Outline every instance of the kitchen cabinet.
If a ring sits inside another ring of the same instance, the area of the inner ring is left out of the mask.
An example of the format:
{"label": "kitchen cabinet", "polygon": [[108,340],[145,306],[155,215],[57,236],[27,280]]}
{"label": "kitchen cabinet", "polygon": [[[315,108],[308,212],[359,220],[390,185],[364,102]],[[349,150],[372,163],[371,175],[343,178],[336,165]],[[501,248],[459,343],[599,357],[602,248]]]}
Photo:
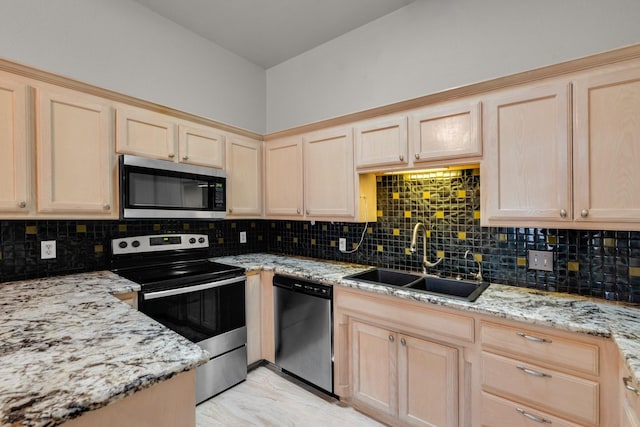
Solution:
{"label": "kitchen cabinet", "polygon": [[358,175],[354,169],[352,128],[332,128],[297,136],[291,136],[266,142],[265,148],[265,211],[267,217],[278,218],[350,221],[361,222],[376,221],[375,176],[371,174]]}
{"label": "kitchen cabinet", "polygon": [[569,84],[565,79],[516,89],[497,92],[484,99],[485,117],[484,157],[481,165],[482,225],[515,224],[521,221],[529,226],[546,222],[571,221],[571,192],[570,143]]}
{"label": "kitchen cabinet", "polygon": [[457,426],[458,407],[457,370],[458,355],[456,349],[393,331],[386,328],[359,322],[354,320],[352,326],[353,401],[369,406],[399,420],[406,425],[431,426]]}
{"label": "kitchen cabinet", "polygon": [[226,153],[227,193],[227,210],[230,216],[237,217],[260,217],[263,213],[263,141],[252,139],[231,134],[226,135]]}
{"label": "kitchen cabinet", "polygon": [[620,358],[619,363],[619,381],[621,405],[620,404],[621,414],[621,427],[640,427],[640,384],[634,380],[626,365],[625,359]]}
{"label": "kitchen cabinet", "polygon": [[183,123],[179,125],[178,149],[180,162],[190,164],[221,169],[225,169],[225,139],[222,133],[212,128]]}
{"label": "kitchen cabinet", "polygon": [[274,300],[273,281],[274,271],[261,271],[261,321],[262,359],[275,364],[275,335]]}
{"label": "kitchen cabinet", "polygon": [[280,216],[303,217],[303,174],[302,141],[300,137],[295,136],[267,142],[265,148],[265,212],[267,217],[276,217]]}
{"label": "kitchen cabinet", "polygon": [[33,169],[31,165],[32,145],[32,136],[30,132],[30,126],[32,114],[30,114],[30,88],[26,83],[7,73],[0,73],[0,153],[0,184],[0,217],[18,217],[26,215],[33,210],[35,201],[32,197],[32,177]]}
{"label": "kitchen cabinet", "polygon": [[482,104],[476,100],[464,100],[435,105],[413,112],[410,116],[410,123],[409,127],[412,159],[413,165],[417,167],[438,161],[445,160],[457,163],[463,159],[468,162],[472,157],[476,160],[482,155],[481,112]]}
{"label": "kitchen cabinet", "polygon": [[574,208],[573,219],[578,223],[610,228],[614,227],[625,229],[640,229],[640,200],[637,196],[637,190],[640,186],[640,96],[640,65],[632,66],[614,66],[583,74],[573,80],[574,129],[573,152],[574,182]]}
{"label": "kitchen cabinet", "polygon": [[360,123],[357,123],[355,127],[356,168],[359,170],[374,167],[399,166],[405,166],[409,165],[407,118],[405,115],[398,116],[378,118]]}
{"label": "kitchen cabinet", "polygon": [[127,293],[115,294],[114,295],[115,297],[131,306],[132,308],[137,309],[138,307],[138,293],[136,292],[125,292]]}
{"label": "kitchen cabinet", "polygon": [[606,360],[612,354],[610,342],[571,335],[555,333],[531,327],[524,328],[495,321],[488,322],[482,321],[480,339],[482,348],[481,357],[481,418],[484,426],[525,426],[557,421],[561,425],[603,426],[615,425],[618,416],[610,380],[615,374]]}
{"label": "kitchen cabinet", "polygon": [[139,156],[173,161],[176,157],[176,121],[169,116],[144,109],[127,106],[119,106],[116,111],[116,151],[121,154],[130,154]]}
{"label": "kitchen cabinet", "polygon": [[486,98],[485,143],[485,155],[482,164],[482,224],[486,226],[536,226],[587,229],[632,230],[640,228],[640,203],[632,190],[640,185],[640,171],[637,167],[640,155],[640,66],[623,64],[589,71],[531,86],[498,92]]}
{"label": "kitchen cabinet", "polygon": [[52,217],[59,217],[116,218],[118,213],[115,198],[114,186],[115,176],[115,157],[113,153],[113,114],[112,107],[100,98],[69,90],[40,88],[36,90],[37,172],[37,212]]}
{"label": "kitchen cabinet", "polygon": [[438,426],[455,426],[470,413],[470,401],[464,401],[464,397],[469,391],[464,378],[471,373],[471,360],[467,360],[467,348],[472,347],[474,340],[474,318],[456,314],[448,310],[434,309],[425,305],[351,289],[334,288],[334,312],[335,378],[334,392],[346,401],[362,411],[386,423],[397,425]]}

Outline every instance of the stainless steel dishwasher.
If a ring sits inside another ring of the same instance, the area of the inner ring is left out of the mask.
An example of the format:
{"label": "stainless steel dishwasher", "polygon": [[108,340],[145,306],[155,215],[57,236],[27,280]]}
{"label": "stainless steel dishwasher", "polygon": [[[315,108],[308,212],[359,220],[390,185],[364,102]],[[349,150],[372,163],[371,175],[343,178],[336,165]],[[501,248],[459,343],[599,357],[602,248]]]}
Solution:
{"label": "stainless steel dishwasher", "polygon": [[332,287],[314,282],[293,277],[276,274],[273,279],[274,293],[275,337],[275,362],[283,371],[293,375],[333,395],[333,334],[332,311]]}

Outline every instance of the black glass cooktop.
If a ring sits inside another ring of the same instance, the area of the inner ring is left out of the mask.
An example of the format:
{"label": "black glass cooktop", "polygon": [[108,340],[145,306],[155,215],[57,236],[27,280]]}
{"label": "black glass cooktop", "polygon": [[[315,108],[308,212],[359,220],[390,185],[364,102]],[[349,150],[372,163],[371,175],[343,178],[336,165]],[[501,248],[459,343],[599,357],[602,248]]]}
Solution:
{"label": "black glass cooktop", "polygon": [[154,284],[168,282],[178,283],[182,285],[208,280],[216,280],[230,276],[234,276],[241,275],[244,271],[242,268],[204,260],[194,261],[154,265],[148,266],[114,270],[119,275],[141,285]]}

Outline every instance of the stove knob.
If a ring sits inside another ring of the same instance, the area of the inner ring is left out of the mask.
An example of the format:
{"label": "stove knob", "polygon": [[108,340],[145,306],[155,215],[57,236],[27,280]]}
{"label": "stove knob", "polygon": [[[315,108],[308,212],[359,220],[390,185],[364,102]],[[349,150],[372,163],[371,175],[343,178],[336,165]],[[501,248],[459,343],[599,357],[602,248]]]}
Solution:
{"label": "stove knob", "polygon": [[191,244],[195,244],[196,243],[196,239],[192,237],[192,238],[189,239],[189,243]]}
{"label": "stove knob", "polygon": [[135,249],[136,248],[140,246],[140,242],[138,240],[134,240],[132,243],[132,245]]}
{"label": "stove knob", "polygon": [[123,249],[127,247],[128,246],[127,242],[123,241],[121,241],[118,245],[119,247]]}
{"label": "stove knob", "polygon": [[200,237],[198,240],[198,242],[202,244],[203,243],[205,242],[205,238],[204,237]]}

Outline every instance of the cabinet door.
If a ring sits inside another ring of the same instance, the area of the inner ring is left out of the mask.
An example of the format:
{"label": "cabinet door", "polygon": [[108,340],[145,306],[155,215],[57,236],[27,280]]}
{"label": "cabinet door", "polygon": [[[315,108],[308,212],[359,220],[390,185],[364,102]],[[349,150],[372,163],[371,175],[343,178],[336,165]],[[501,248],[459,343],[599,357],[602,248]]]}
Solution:
{"label": "cabinet door", "polygon": [[640,223],[640,199],[637,195],[637,190],[640,186],[640,98],[640,66],[607,73],[592,73],[575,81],[574,88],[575,121],[574,158],[574,190],[575,220],[585,222],[593,221],[618,223],[627,222]]}
{"label": "cabinet door", "polygon": [[353,133],[351,128],[325,130],[303,136],[304,178],[304,193],[305,215],[312,217],[355,217],[355,178],[353,152]]}
{"label": "cabinet door", "polygon": [[357,126],[355,130],[356,163],[357,169],[379,166],[408,165],[408,145],[407,122],[406,116],[399,116],[382,119],[378,119],[362,123]]}
{"label": "cabinet door", "polygon": [[351,326],[352,337],[351,341],[353,398],[356,401],[395,417],[397,412],[396,363],[397,356],[396,341],[396,334],[386,329],[355,321],[352,321]]}
{"label": "cabinet door", "polygon": [[31,169],[29,160],[30,146],[31,141],[28,135],[28,96],[28,87],[24,84],[10,79],[8,75],[0,73],[0,151],[3,155],[0,155],[0,214],[9,216],[27,214],[33,203],[30,196],[31,192]]}
{"label": "cabinet door", "polygon": [[216,168],[224,169],[225,165],[225,140],[222,134],[213,129],[197,126],[179,125],[179,162]]}
{"label": "cabinet door", "polygon": [[483,178],[481,191],[483,199],[481,217],[484,225],[508,225],[519,220],[554,221],[571,221],[571,182],[569,120],[569,85],[563,82],[556,82],[519,89],[502,91],[491,96],[484,102],[486,115],[485,125],[484,152],[481,174]]}
{"label": "cabinet door", "polygon": [[176,155],[175,138],[176,128],[174,120],[167,116],[150,111],[131,107],[118,107],[116,113],[116,151],[120,153],[137,155],[145,157],[168,160],[174,160]]}
{"label": "cabinet door", "polygon": [[481,120],[481,104],[476,101],[463,101],[426,108],[411,115],[410,130],[410,138],[414,164],[445,159],[476,157],[482,155]]}
{"label": "cabinet door", "polygon": [[265,203],[267,216],[303,216],[303,200],[302,147],[300,137],[290,137],[279,140],[268,141],[265,145]]}
{"label": "cabinet door", "polygon": [[45,213],[61,213],[84,216],[114,217],[118,210],[114,208],[114,191],[113,116],[111,107],[102,103],[102,99],[72,91],[54,92],[38,90],[37,154],[37,184],[38,212]]}
{"label": "cabinet door", "polygon": [[226,166],[228,190],[227,209],[230,214],[241,216],[261,216],[263,211],[262,180],[263,158],[262,141],[255,140],[232,135],[228,135],[226,139],[227,151],[227,159]]}
{"label": "cabinet door", "polygon": [[454,427],[458,425],[458,353],[457,349],[420,339],[403,335],[399,335],[400,342],[398,360],[398,385],[399,419],[408,425],[425,426]]}

